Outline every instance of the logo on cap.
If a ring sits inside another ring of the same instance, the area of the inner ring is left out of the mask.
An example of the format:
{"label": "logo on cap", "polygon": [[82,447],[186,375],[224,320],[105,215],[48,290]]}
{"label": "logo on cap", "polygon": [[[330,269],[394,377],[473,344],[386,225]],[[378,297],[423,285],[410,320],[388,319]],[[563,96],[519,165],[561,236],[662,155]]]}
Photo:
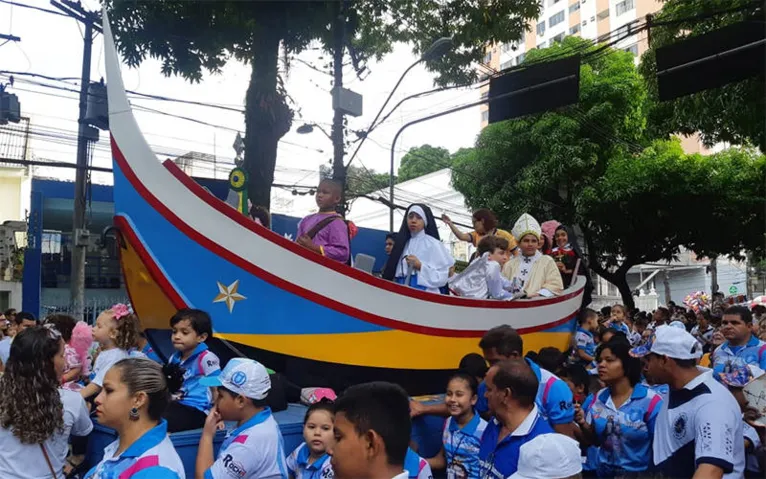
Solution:
{"label": "logo on cap", "polygon": [[232,376],[231,381],[235,386],[241,386],[247,381],[247,377],[246,374],[240,371],[236,371]]}

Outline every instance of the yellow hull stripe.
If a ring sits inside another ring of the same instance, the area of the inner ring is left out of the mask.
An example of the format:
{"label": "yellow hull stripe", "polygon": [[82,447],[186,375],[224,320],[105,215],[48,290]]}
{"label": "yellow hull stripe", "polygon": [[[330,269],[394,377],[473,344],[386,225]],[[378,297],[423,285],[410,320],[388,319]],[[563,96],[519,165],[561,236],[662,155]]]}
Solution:
{"label": "yellow hull stripe", "polygon": [[[479,338],[460,338],[431,336],[395,330],[379,332],[352,333],[336,334],[272,335],[237,334],[216,334],[216,336],[233,342],[281,354],[318,361],[367,367],[378,367],[382,368],[436,370],[455,369],[464,355],[473,352],[481,353],[478,347]],[[543,347],[552,346],[565,351],[569,346],[571,335],[565,332],[538,332],[523,335],[525,351],[533,350],[537,351]]]}

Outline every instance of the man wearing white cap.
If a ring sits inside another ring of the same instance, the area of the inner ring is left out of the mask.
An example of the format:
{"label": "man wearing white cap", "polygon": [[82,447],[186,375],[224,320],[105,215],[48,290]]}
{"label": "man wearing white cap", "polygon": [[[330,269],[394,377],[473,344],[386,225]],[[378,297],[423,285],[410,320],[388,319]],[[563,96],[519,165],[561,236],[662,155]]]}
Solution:
{"label": "man wearing white cap", "polygon": [[667,398],[663,403],[656,420],[653,444],[653,459],[655,467],[666,477],[682,478],[686,477],[711,478],[739,478],[743,475],[745,459],[742,443],[743,431],[739,405],[727,389],[714,379],[711,371],[702,371],[696,367],[696,360],[702,355],[702,347],[694,337],[684,330],[668,326],[660,326],[648,343],[635,348],[630,353],[644,359],[644,374],[650,382],[657,384],[668,384],[670,389]]}
{"label": "man wearing white cap", "polygon": [[[200,441],[196,462],[196,479],[228,479],[233,478],[244,479],[253,478],[266,479],[287,478],[287,472],[282,435],[266,401],[271,387],[270,377],[265,367],[256,361],[244,358],[235,358],[230,360],[219,376],[202,378],[200,384],[219,388],[216,403],[207,418]],[[227,421],[237,421],[237,428],[229,434],[219,450],[217,461],[213,459],[213,439],[216,433],[217,423],[222,420]]]}
{"label": "man wearing white cap", "polygon": [[579,443],[570,437],[556,433],[539,435],[520,447],[520,453],[517,472],[511,475],[509,479],[573,479],[581,477],[582,465],[581,453]]}

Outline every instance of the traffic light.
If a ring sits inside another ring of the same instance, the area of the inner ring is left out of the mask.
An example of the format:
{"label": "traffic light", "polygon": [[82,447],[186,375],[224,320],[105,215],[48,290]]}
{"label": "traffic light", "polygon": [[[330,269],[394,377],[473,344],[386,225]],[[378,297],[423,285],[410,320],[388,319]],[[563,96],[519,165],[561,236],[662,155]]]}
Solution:
{"label": "traffic light", "polygon": [[0,126],[11,122],[17,123],[21,120],[20,109],[20,103],[17,96],[15,94],[11,94],[6,91],[2,85],[0,85]]}

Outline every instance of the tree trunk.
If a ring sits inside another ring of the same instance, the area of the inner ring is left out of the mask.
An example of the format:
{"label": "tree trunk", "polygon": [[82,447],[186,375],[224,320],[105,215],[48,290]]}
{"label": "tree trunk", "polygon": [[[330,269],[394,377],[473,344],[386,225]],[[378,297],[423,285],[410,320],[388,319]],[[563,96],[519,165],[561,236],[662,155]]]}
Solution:
{"label": "tree trunk", "polygon": [[630,309],[635,307],[635,303],[633,295],[627,281],[627,272],[634,264],[631,262],[625,262],[614,272],[610,272],[597,263],[590,263],[591,269],[608,281],[617,287],[623,302],[623,305]]}
{"label": "tree trunk", "polygon": [[719,288],[718,282],[717,265],[717,258],[715,257],[710,260],[709,268],[711,276],[711,297],[717,293]]}
{"label": "tree trunk", "polygon": [[251,61],[251,77],[246,96],[245,115],[246,134],[244,140],[245,146],[244,163],[248,176],[248,197],[254,205],[270,208],[270,192],[274,177],[278,143],[281,137],[285,135],[291,127],[293,113],[287,105],[285,97],[278,88],[278,66],[279,50],[282,34],[280,30],[269,27],[265,21],[254,35],[253,55]]}

